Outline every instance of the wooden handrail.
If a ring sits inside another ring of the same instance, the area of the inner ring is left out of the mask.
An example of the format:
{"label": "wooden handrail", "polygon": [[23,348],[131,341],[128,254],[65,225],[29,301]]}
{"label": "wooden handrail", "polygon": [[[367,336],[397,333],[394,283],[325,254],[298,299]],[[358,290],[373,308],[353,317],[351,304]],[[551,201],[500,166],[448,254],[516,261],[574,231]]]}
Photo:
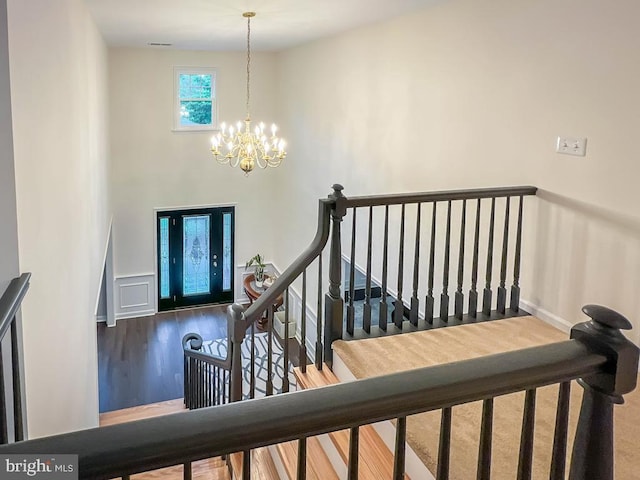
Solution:
{"label": "wooden handrail", "polygon": [[329,219],[331,208],[336,202],[331,198],[319,200],[318,225],[317,230],[314,238],[309,246],[276,280],[253,304],[244,311],[243,319],[245,323],[245,330],[249,328],[251,324],[261,318],[263,314],[285,291],[317,257],[323,250],[327,242],[329,235],[329,228],[330,224]]}
{"label": "wooden handrail", "polygon": [[416,203],[423,203],[441,201],[467,200],[472,199],[495,198],[537,195],[537,187],[531,186],[511,186],[507,187],[502,187],[475,189],[451,190],[428,192],[364,196],[348,197],[346,201],[346,208],[376,206],[409,204]]}
{"label": "wooden handrail", "polygon": [[316,389],[269,397],[112,426],[69,433],[0,447],[0,454],[53,452],[79,455],[80,478],[103,479],[150,470],[320,434],[492,397],[604,372],[608,359],[579,341],[571,340],[563,342],[448,364],[423,368]]}
{"label": "wooden handrail", "polygon": [[19,277],[13,279],[0,299],[0,340],[4,337],[21,305],[21,303],[29,287],[29,282],[31,277],[31,273],[24,273]]}

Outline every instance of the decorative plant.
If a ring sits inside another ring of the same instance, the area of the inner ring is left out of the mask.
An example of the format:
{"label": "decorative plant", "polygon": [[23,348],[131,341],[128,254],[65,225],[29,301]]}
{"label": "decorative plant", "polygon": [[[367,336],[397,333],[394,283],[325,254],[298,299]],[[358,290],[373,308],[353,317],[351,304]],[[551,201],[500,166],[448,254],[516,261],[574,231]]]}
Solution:
{"label": "decorative plant", "polygon": [[257,254],[251,258],[247,261],[245,265],[245,269],[251,266],[254,266],[254,274],[256,285],[260,286],[264,280],[265,274],[265,269],[266,265],[264,263],[264,258],[261,254]]}

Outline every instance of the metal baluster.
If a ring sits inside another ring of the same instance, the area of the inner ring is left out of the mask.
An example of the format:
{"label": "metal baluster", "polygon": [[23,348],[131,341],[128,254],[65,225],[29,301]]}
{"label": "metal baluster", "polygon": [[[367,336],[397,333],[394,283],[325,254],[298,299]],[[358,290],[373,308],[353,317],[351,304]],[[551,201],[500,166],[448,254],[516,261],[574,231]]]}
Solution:
{"label": "metal baluster", "polygon": [[246,450],[242,452],[243,455],[242,460],[242,480],[251,480],[251,450]]}
{"label": "metal baluster", "polygon": [[226,389],[225,403],[229,403],[231,400],[231,372],[229,371],[225,371],[225,375],[226,379],[225,381]]}
{"label": "metal baluster", "polygon": [[504,314],[506,310],[506,289],[505,287],[507,268],[508,240],[509,234],[510,206],[510,197],[506,197],[504,228],[502,250],[501,268],[500,277],[500,284],[497,293],[497,309],[499,313]]}
{"label": "metal baluster", "polygon": [[458,268],[458,275],[457,282],[458,280],[457,290],[455,296],[455,302],[454,315],[458,320],[462,320],[463,316],[464,302],[464,295],[462,290],[464,278],[464,266],[466,222],[466,200],[463,200],[462,206],[459,249]]}
{"label": "metal baluster", "polygon": [[519,311],[520,287],[519,288],[520,266],[521,256],[522,234],[523,203],[523,196],[519,196],[519,202],[518,217],[517,230],[516,243],[514,265],[514,281],[511,290],[510,309],[515,312]]}
{"label": "metal baluster", "polygon": [[366,280],[365,295],[365,303],[363,309],[363,328],[366,333],[370,333],[371,327],[371,286],[372,282],[371,279],[372,257],[372,236],[373,214],[373,207],[369,207],[368,241],[367,254]]}
{"label": "metal baluster", "polygon": [[315,365],[318,370],[322,370],[323,364],[323,355],[322,332],[322,318],[323,320],[322,306],[322,251],[318,257],[318,295],[317,304],[316,327]]}
{"label": "metal baluster", "polygon": [[380,306],[379,311],[379,328],[384,331],[387,331],[388,316],[387,293],[388,258],[388,238],[389,216],[389,206],[385,205],[385,212],[384,234],[383,247],[382,286]]}
{"label": "metal baluster", "polygon": [[350,428],[349,458],[348,456],[348,480],[358,480],[358,476],[359,448],[359,427]]}
{"label": "metal baluster", "polygon": [[219,405],[220,403],[220,394],[219,373],[219,369],[218,367],[214,365],[213,368],[213,376],[214,394],[213,399],[214,405]]}
{"label": "metal baluster", "polygon": [[301,309],[302,307],[301,316],[301,326],[300,324],[301,339],[299,347],[299,358],[300,368],[302,373],[306,373],[307,361],[306,336],[306,301],[307,289],[306,268],[302,274],[302,290]]}
{"label": "metal baluster", "polygon": [[11,342],[12,362],[13,384],[14,427],[15,442],[24,440],[24,423],[22,405],[22,389],[20,371],[20,364],[17,325],[17,320],[15,316],[11,324]]}
{"label": "metal baluster", "polygon": [[289,378],[288,374],[289,360],[289,314],[290,310],[289,291],[288,287],[285,292],[285,310],[284,341],[283,375],[282,384],[282,393],[286,393],[289,392]]}
{"label": "metal baluster", "polygon": [[297,480],[305,480],[306,478],[307,449],[307,441],[306,437],[299,439],[298,444],[297,472]]}
{"label": "metal baluster", "polygon": [[483,405],[481,431],[479,447],[477,474],[477,480],[490,480],[491,476],[492,439],[493,421],[493,398],[484,400]]}
{"label": "metal baluster", "polygon": [[189,365],[190,391],[189,398],[190,400],[188,409],[195,409],[196,407],[195,397],[196,387],[196,378],[195,359],[189,357]]}
{"label": "metal baluster", "polygon": [[183,386],[184,404],[185,408],[189,408],[189,388],[188,373],[189,375],[188,368],[188,358],[183,350]]}
{"label": "metal baluster", "polygon": [[354,335],[355,313],[354,305],[355,287],[355,265],[356,261],[355,257],[356,245],[356,213],[357,209],[353,207],[351,250],[350,265],[349,288],[349,300],[347,308],[347,331],[350,335]]}
{"label": "metal baluster", "polygon": [[420,235],[421,225],[421,205],[419,202],[417,206],[415,239],[414,256],[413,286],[413,292],[411,300],[410,321],[414,326],[418,326],[418,317],[419,301],[418,296],[419,274]]}
{"label": "metal baluster", "polygon": [[198,404],[198,408],[204,408],[204,386],[205,382],[203,366],[204,366],[204,362],[198,359],[198,377],[199,381]]}
{"label": "metal baluster", "polygon": [[450,243],[451,233],[450,235],[452,202],[449,199],[448,204],[447,217],[445,241],[445,251],[443,273],[443,290],[440,301],[440,318],[442,322],[448,322],[449,303],[448,286],[449,282],[450,258]]}
{"label": "metal baluster", "polygon": [[213,402],[213,383],[212,385],[213,377],[213,365],[209,364],[207,366],[208,375],[207,390],[207,406],[212,406]]}
{"label": "metal baluster", "polygon": [[559,388],[554,437],[550,475],[550,480],[565,480],[566,463],[567,443],[570,399],[570,382],[562,382]]}
{"label": "metal baluster", "polygon": [[255,348],[255,322],[253,322],[250,329],[251,331],[250,361],[250,379],[249,398],[251,399],[255,398],[255,365],[256,361]]}
{"label": "metal baluster", "polygon": [[450,456],[450,445],[451,429],[452,411],[451,407],[442,408],[438,455],[437,473],[436,478],[438,480],[448,480],[449,476]]}
{"label": "metal baluster", "polygon": [[273,329],[274,307],[270,306],[267,311],[268,318],[267,323],[267,373],[266,388],[265,393],[267,397],[273,394]]}
{"label": "metal baluster", "polygon": [[397,418],[395,448],[394,463],[393,480],[404,480],[406,453],[406,417]]}
{"label": "metal baluster", "polygon": [[433,201],[432,212],[431,239],[430,240],[429,266],[428,281],[428,289],[425,304],[425,319],[429,324],[433,324],[434,312],[434,299],[433,295],[434,281],[435,257],[435,243],[436,233],[437,211],[437,203]]}
{"label": "metal baluster", "polygon": [[191,462],[187,462],[183,464],[183,479],[186,480],[191,480],[192,478],[192,466]]}
{"label": "metal baluster", "polygon": [[474,244],[473,253],[471,286],[469,294],[469,302],[468,315],[473,318],[477,317],[478,302],[477,281],[478,274],[479,250],[480,221],[481,213],[481,199],[477,199],[477,204],[475,224]]}
{"label": "metal baluster", "polygon": [[530,480],[532,477],[532,464],[535,420],[536,389],[526,391],[521,438],[519,458],[517,480]]}
{"label": "metal baluster", "polygon": [[402,327],[404,316],[404,305],[402,300],[404,260],[404,241],[405,219],[405,204],[402,204],[401,209],[401,218],[400,229],[399,246],[398,269],[398,273],[397,294],[394,311],[393,312],[394,323],[397,328],[402,329]]}
{"label": "metal baluster", "polygon": [[493,256],[494,231],[495,209],[495,198],[492,198],[490,219],[487,260],[486,267],[486,281],[483,296],[483,315],[490,316],[491,312],[492,297],[491,282],[492,278]]}

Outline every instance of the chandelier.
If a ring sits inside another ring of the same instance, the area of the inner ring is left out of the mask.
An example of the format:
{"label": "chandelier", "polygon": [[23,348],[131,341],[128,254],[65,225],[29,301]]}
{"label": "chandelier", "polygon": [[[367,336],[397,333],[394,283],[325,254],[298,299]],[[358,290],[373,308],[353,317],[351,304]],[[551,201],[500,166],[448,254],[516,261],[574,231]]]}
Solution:
{"label": "chandelier", "polygon": [[279,166],[286,155],[284,140],[276,136],[277,128],[276,124],[271,125],[269,138],[265,132],[265,124],[260,122],[252,131],[250,111],[250,80],[251,46],[250,42],[251,26],[251,18],[255,16],[255,12],[245,12],[242,17],[247,18],[247,42],[246,117],[243,123],[239,122],[234,126],[228,126],[223,122],[220,126],[219,134],[213,136],[211,140],[211,151],[213,155],[220,164],[228,164],[232,167],[239,167],[248,175],[257,166],[262,169]]}

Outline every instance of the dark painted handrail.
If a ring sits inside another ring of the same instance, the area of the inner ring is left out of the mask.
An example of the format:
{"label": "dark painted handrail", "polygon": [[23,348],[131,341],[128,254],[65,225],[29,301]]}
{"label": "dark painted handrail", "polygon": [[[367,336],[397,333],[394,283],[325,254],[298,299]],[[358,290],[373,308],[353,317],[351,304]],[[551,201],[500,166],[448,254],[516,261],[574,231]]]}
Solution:
{"label": "dark painted handrail", "polygon": [[536,195],[537,187],[531,186],[511,186],[509,187],[502,187],[475,189],[452,190],[428,192],[364,196],[347,197],[345,204],[346,208],[375,206],[394,205],[431,202],[491,198],[525,196]]}
{"label": "dark painted handrail", "polygon": [[31,277],[31,273],[23,273],[20,277],[13,279],[0,299],[0,339],[2,339],[8,330],[14,318],[29,287],[29,282]]}
{"label": "dark painted handrail", "polygon": [[[29,286],[31,273],[24,273],[19,277],[13,279],[0,299],[0,342],[3,343],[5,337],[10,330],[10,360],[9,364],[11,372],[10,380],[6,379],[2,365],[4,358],[2,351],[4,346],[0,345],[0,443],[5,444],[12,440],[9,430],[13,430],[13,441],[20,441],[25,439],[27,428],[25,412],[25,400],[23,391],[24,369],[20,352],[22,347],[22,340],[17,315]],[[7,386],[11,386],[12,395],[13,414],[9,415],[6,396]]]}
{"label": "dark painted handrail", "polygon": [[49,452],[79,454],[80,478],[109,478],[211,457],[394,418],[505,394],[602,372],[608,360],[605,356],[593,352],[575,339],[565,342],[398,373],[326,387],[203,409],[140,421],[43,438],[0,447],[0,454]]}
{"label": "dark painted handrail", "polygon": [[248,329],[252,323],[262,317],[263,313],[273,305],[278,297],[282,295],[285,291],[320,254],[323,250],[327,242],[329,236],[330,216],[331,209],[335,202],[334,198],[328,198],[319,200],[318,225],[314,239],[309,246],[275,281],[252,305],[245,310],[243,316],[246,323],[245,329]]}
{"label": "dark painted handrail", "polygon": [[150,470],[287,441],[432,410],[604,372],[608,357],[595,352],[579,341],[571,340],[563,342],[448,364],[418,369],[315,389],[268,397],[112,426],[64,434],[0,447],[0,455],[51,452],[62,454],[78,454],[80,478],[103,479]]}
{"label": "dark painted handrail", "polygon": [[[190,478],[190,462],[243,451],[244,478],[250,478],[250,451],[255,448],[295,440],[302,444],[307,437],[351,428],[349,471],[356,476],[359,426],[397,418],[403,426],[406,416],[439,409],[443,410],[443,429],[441,433],[438,472],[440,478],[448,478],[451,406],[484,400],[481,448],[479,471],[488,473],[490,469],[490,448],[494,397],[526,390],[526,398],[518,465],[519,478],[531,478],[536,389],[551,384],[562,384],[577,378],[585,390],[574,443],[569,480],[613,480],[613,406],[636,387],[639,349],[619,331],[631,328],[631,323],[620,314],[605,307],[589,305],[582,309],[592,320],[572,327],[571,340],[546,345],[318,388],[133,422],[0,446],[0,455],[54,453],[79,455],[79,479],[128,478],[132,474],[175,465],[185,465],[185,478]],[[553,456],[557,460],[566,456],[566,416],[559,407]],[[403,478],[403,452],[397,447],[394,479]],[[565,478],[563,461],[551,466],[556,480]],[[402,426],[396,445],[401,445],[404,435]],[[298,464],[298,471],[305,471],[304,464]]]}

